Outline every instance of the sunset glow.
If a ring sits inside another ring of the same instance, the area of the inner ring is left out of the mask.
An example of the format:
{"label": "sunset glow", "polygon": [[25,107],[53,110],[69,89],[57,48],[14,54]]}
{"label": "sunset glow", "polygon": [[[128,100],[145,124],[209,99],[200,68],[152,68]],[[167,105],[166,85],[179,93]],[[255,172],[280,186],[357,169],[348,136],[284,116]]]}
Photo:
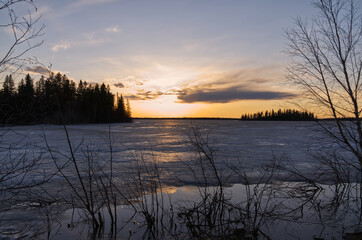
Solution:
{"label": "sunset glow", "polygon": [[177,99],[176,96],[163,96],[156,100],[136,101],[132,102],[132,114],[136,117],[151,117],[155,118],[160,117],[192,117],[197,116],[202,108],[203,104],[181,104],[177,103]]}
{"label": "sunset glow", "polygon": [[[77,82],[84,80],[90,83],[104,83],[110,85],[112,92],[121,94],[131,102],[133,117],[227,117],[238,118],[243,113],[288,106],[288,101],[297,97],[297,92],[284,84],[285,80],[285,69],[288,58],[283,52],[285,46],[284,29],[292,25],[294,17],[299,15],[308,16],[313,14],[313,9],[309,1],[286,0],[270,1],[219,1],[197,2],[189,0],[185,1],[117,1],[113,0],[69,1],[51,1],[41,2],[36,13],[46,25],[43,37],[45,41],[42,45],[31,52],[43,65],[35,64],[27,67],[25,73],[31,73],[36,80],[46,73],[44,66],[51,66],[52,71],[62,73]],[[1,35],[4,43],[11,32],[3,31]],[[18,75],[15,80],[19,81],[25,75]]]}

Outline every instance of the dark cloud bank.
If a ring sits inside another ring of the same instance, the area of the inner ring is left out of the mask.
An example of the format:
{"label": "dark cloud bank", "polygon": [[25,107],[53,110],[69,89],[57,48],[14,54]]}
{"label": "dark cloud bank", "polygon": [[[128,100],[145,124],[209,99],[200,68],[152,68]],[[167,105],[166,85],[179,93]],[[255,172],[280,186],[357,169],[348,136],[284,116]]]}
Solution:
{"label": "dark cloud bank", "polygon": [[281,91],[268,91],[266,86],[262,84],[271,81],[264,78],[251,78],[245,75],[244,71],[240,71],[235,73],[227,73],[218,77],[212,81],[202,82],[198,85],[186,86],[182,89],[171,89],[167,91],[147,91],[143,89],[129,97],[134,100],[145,100],[156,99],[163,95],[176,95],[179,103],[194,103],[198,102],[209,103],[227,103],[242,100],[277,100],[290,98],[296,96],[295,94]]}
{"label": "dark cloud bank", "polygon": [[122,83],[121,82],[117,83],[112,84],[116,87],[120,88],[124,88],[126,86]]}
{"label": "dark cloud bank", "polygon": [[178,97],[181,103],[193,103],[197,102],[216,103],[226,103],[239,100],[270,100],[283,99],[295,96],[294,94],[282,92],[264,91],[258,91],[236,88],[216,89],[208,90],[200,89],[196,89],[186,90],[181,94]]}
{"label": "dark cloud bank", "polygon": [[177,95],[178,101],[180,103],[194,103],[198,102],[211,103],[226,103],[234,101],[243,100],[274,100],[290,98],[296,96],[291,93],[271,91],[258,91],[239,88],[210,89],[192,88],[188,89],[184,89],[179,91],[173,90],[166,92],[156,91],[158,92],[148,91],[140,91],[136,94],[128,96],[129,99],[136,100],[149,100],[156,99],[163,95]]}
{"label": "dark cloud bank", "polygon": [[34,66],[30,67],[26,67],[25,70],[26,71],[27,71],[31,73],[41,74],[44,75],[49,74],[49,70],[45,67],[41,66]]}

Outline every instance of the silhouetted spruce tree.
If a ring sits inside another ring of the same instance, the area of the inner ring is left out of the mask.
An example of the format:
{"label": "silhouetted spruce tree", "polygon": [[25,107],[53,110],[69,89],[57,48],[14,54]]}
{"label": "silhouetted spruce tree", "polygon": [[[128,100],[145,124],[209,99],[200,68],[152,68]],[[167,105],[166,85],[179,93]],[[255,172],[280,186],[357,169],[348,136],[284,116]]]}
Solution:
{"label": "silhouetted spruce tree", "polygon": [[129,102],[127,102],[127,107],[125,107],[123,96],[117,100],[117,107],[115,107],[115,96],[111,93],[109,85],[101,84],[88,84],[84,81],[80,81],[78,86],[65,75],[59,73],[55,74],[52,73],[46,80],[43,76],[34,84],[33,79],[28,75],[18,83],[17,92],[15,89],[14,82],[11,76],[6,76],[3,86],[3,88],[0,92],[0,121],[2,124],[7,123],[19,124],[40,123],[67,123],[98,123],[121,122],[127,122],[132,120],[131,115]]}
{"label": "silhouetted spruce tree", "polygon": [[131,108],[130,104],[129,99],[127,99],[126,106],[126,113],[128,118],[131,118],[132,112],[131,113]]}
{"label": "silhouetted spruce tree", "polygon": [[6,75],[5,78],[3,85],[3,89],[0,92],[0,121],[4,123],[13,123],[13,122],[15,118],[16,107],[15,100],[15,94],[16,94],[14,81],[12,77],[12,75]]}
{"label": "silhouetted spruce tree", "polygon": [[44,76],[40,76],[42,77],[35,83],[35,107],[34,107],[38,121],[42,122],[45,121],[47,113],[46,104],[47,100],[45,94],[45,88],[46,80]]}
{"label": "silhouetted spruce tree", "polygon": [[37,119],[37,118],[34,111],[34,102],[35,98],[34,93],[35,95],[33,80],[28,73],[25,78],[25,81],[22,79],[18,87],[18,91],[16,103],[17,103],[16,112],[16,123],[22,124],[31,123],[35,123]]}
{"label": "silhouetted spruce tree", "polygon": [[122,94],[118,99],[117,106],[117,110],[116,108],[117,114],[118,114],[120,118],[124,118],[126,115],[124,100]]}
{"label": "silhouetted spruce tree", "polygon": [[5,80],[3,85],[3,89],[2,92],[4,95],[5,96],[13,96],[15,93],[15,86],[14,79],[13,81],[12,75],[6,75]]}

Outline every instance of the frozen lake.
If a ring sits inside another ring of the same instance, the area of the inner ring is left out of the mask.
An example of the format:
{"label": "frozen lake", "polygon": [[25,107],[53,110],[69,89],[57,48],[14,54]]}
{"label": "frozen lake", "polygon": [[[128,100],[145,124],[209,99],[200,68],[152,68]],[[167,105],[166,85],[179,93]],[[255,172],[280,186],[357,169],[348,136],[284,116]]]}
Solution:
{"label": "frozen lake", "polygon": [[[252,181],[257,179],[258,170],[274,161],[287,165],[291,164],[306,176],[313,177],[317,169],[313,155],[333,147],[333,143],[320,132],[317,124],[313,122],[282,122],[260,121],[218,120],[157,120],[135,119],[133,123],[85,125],[71,125],[67,127],[74,155],[79,165],[81,175],[87,180],[87,164],[92,164],[92,176],[107,176],[109,169],[109,160],[113,159],[112,174],[114,184],[120,186],[122,191],[127,192],[125,183],[135,181],[131,178],[135,164],[140,158],[157,163],[159,178],[164,188],[164,192],[177,200],[177,196],[189,197],[192,202],[200,192],[194,186],[197,182],[191,173],[197,168],[193,161],[195,156],[189,141],[189,135],[195,127],[203,137],[207,137],[209,145],[213,150],[215,165],[221,174],[234,166],[245,170]],[[36,125],[32,126],[1,127],[1,138],[0,159],[19,163],[20,169],[22,164],[33,159],[40,159],[27,174],[17,174],[9,183],[21,179],[30,179],[28,183],[36,182],[51,175],[50,181],[42,186],[16,193],[16,201],[2,201],[3,225],[0,232],[14,232],[27,227],[27,223],[33,223],[28,227],[31,232],[36,232],[35,226],[44,226],[39,221],[49,221],[43,215],[59,218],[59,233],[55,232],[55,239],[68,239],[66,233],[73,237],[81,232],[78,228],[70,229],[64,227],[69,224],[73,211],[69,204],[64,204],[74,194],[64,179],[65,176],[71,181],[77,182],[76,172],[69,160],[71,156],[64,128],[57,125]],[[235,202],[235,196],[246,187],[240,176],[233,174],[228,179],[230,195]],[[311,229],[308,239],[319,234],[330,234],[341,237],[340,229],[323,232],[322,226],[317,222]],[[288,234],[284,233],[285,225],[277,225],[268,233],[276,239],[290,239]],[[118,198],[118,215],[124,217],[123,221],[127,221],[127,211],[132,215],[132,209]],[[280,182],[295,184],[299,180],[281,171],[279,177]],[[290,229],[296,228],[296,236],[303,234],[307,240],[305,233],[300,233],[304,228],[297,223]],[[330,176],[324,173],[319,182],[329,184]],[[56,170],[55,163],[62,168],[62,175]],[[1,192],[3,199],[8,199],[6,190]],[[52,215],[47,215],[44,209],[48,209]],[[86,232],[82,237],[86,240],[88,236]],[[213,181],[215,175],[208,175]],[[128,235],[127,229],[122,235]],[[88,156],[89,162],[83,161]],[[310,215],[315,216],[313,210]],[[112,150],[110,155],[110,145]]]}
{"label": "frozen lake", "polygon": [[[310,154],[320,152],[325,148],[329,148],[331,144],[318,130],[317,124],[313,122],[290,122],[219,120],[154,120],[136,119],[133,123],[84,125],[68,125],[70,139],[78,157],[82,157],[87,148],[96,153],[99,161],[109,159],[109,132],[111,136],[115,173],[120,176],[128,171],[128,166],[140,153],[147,158],[152,158],[157,161],[162,172],[162,178],[171,185],[180,186],[193,183],[187,174],[189,170],[185,164],[190,158],[190,147],[188,143],[188,134],[193,126],[199,128],[202,135],[208,135],[210,144],[214,144],[216,163],[220,168],[225,167],[225,161],[229,164],[238,164],[252,170],[269,163],[274,159],[291,159],[299,169],[308,172],[311,167],[310,163],[314,161]],[[52,150],[69,156],[69,151],[63,127],[56,125],[35,125],[33,126],[17,126],[9,128],[2,128],[2,142],[8,144],[15,144],[15,153],[22,154],[26,148],[33,156],[42,153],[43,165],[47,169],[52,168],[53,164],[46,148],[45,139]],[[231,178],[231,183],[237,183],[238,179]]]}

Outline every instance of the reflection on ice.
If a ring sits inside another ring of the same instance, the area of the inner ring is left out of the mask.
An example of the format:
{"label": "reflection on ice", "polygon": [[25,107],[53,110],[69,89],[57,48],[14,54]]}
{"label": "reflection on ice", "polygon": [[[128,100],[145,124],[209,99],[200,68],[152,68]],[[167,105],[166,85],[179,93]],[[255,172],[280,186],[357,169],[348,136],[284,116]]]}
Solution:
{"label": "reflection on ice", "polygon": [[[249,122],[233,120],[135,120],[134,123],[126,124],[72,125],[68,126],[71,141],[74,147],[79,147],[78,151],[80,155],[85,146],[90,146],[101,155],[109,153],[106,138],[110,128],[113,139],[113,148],[115,161],[119,164],[118,168],[127,167],[127,162],[131,161],[134,153],[141,150],[148,154],[153,154],[159,162],[164,162],[163,167],[178,171],[184,167],[182,161],[188,158],[189,148],[186,142],[186,133],[192,125],[197,125],[210,134],[210,138],[214,139],[218,157],[232,162],[243,160],[251,168],[257,167],[266,163],[276,157],[286,156],[297,163],[310,163],[308,151],[320,151],[323,146],[317,132],[313,130],[317,127],[311,122]],[[8,130],[3,129],[2,141],[9,143],[17,141],[23,137],[23,144],[35,152],[46,152],[43,135],[45,135],[51,148],[58,151],[67,151],[65,135],[62,126],[50,125],[18,126],[12,127]],[[44,157],[44,165],[48,163]]]}

